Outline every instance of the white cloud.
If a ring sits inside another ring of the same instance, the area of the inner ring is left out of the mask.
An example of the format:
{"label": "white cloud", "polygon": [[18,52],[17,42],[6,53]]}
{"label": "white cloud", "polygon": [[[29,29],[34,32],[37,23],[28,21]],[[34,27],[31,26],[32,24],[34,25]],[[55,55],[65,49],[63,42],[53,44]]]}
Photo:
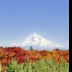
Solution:
{"label": "white cloud", "polygon": [[48,40],[47,40],[39,35],[35,33],[33,33],[33,34],[29,36],[22,42],[18,43],[13,42],[8,46],[24,46],[28,45],[28,46],[32,45],[37,46],[38,45],[40,47],[64,47],[60,45],[55,43]]}

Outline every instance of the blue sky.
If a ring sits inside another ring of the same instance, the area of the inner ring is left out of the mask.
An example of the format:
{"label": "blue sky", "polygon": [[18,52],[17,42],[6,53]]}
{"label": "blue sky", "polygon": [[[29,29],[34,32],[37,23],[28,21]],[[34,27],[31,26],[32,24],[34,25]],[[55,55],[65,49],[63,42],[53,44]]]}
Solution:
{"label": "blue sky", "polygon": [[34,33],[41,35],[42,37],[48,40],[52,41],[56,43],[64,46],[69,47],[69,0],[0,0],[0,46],[5,46],[3,45],[10,44],[12,42],[19,42],[24,40],[25,38]]}

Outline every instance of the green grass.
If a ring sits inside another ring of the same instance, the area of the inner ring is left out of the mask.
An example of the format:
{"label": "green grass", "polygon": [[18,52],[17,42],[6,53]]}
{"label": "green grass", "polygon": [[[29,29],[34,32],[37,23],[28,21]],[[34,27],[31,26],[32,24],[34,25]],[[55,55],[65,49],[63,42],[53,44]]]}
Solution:
{"label": "green grass", "polygon": [[[27,63],[25,63],[17,64],[17,61],[12,59],[11,63],[10,63],[8,68],[6,65],[6,72],[69,72],[69,65],[62,57],[61,61],[62,59],[62,63],[57,65],[56,66],[56,62],[50,59],[47,59],[45,63],[44,60],[44,59],[43,57],[41,61],[41,59],[40,57],[40,61],[36,61],[36,64],[34,61],[32,65],[31,60],[27,65],[28,60],[27,58],[25,62]],[[1,63],[0,65],[0,72],[1,72]],[[65,64],[64,65],[64,63],[65,63]]]}

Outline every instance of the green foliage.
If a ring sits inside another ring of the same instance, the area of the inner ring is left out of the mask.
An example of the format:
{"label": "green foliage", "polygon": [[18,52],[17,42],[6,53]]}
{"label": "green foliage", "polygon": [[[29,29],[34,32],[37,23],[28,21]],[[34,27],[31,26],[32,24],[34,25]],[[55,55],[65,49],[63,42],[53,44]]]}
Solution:
{"label": "green foliage", "polygon": [[21,63],[20,65],[16,63],[18,62],[13,60],[12,61],[9,65],[9,69],[6,65],[7,69],[6,72],[69,72],[69,66],[65,61],[65,65],[64,62],[64,61],[65,60],[61,59],[62,60],[62,64],[58,65],[56,65],[56,63],[50,59],[47,59],[45,63],[43,57],[41,61],[41,58],[40,61],[36,61],[36,64],[34,60],[33,64],[32,65],[31,61],[28,63],[24,62],[26,63]]}
{"label": "green foliage", "polygon": [[33,50],[32,45],[29,50]]}

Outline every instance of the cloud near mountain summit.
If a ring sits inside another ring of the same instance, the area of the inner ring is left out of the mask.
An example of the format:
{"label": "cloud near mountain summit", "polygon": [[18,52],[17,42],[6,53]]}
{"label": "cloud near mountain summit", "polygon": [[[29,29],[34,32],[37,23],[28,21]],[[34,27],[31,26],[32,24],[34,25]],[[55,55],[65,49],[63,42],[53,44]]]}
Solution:
{"label": "cloud near mountain summit", "polygon": [[33,45],[34,46],[45,47],[49,48],[47,47],[63,47],[63,46],[55,43],[51,41],[47,40],[39,35],[35,33],[33,33],[33,34],[29,36],[23,41],[19,43],[13,42],[10,44],[6,46],[29,46]]}

